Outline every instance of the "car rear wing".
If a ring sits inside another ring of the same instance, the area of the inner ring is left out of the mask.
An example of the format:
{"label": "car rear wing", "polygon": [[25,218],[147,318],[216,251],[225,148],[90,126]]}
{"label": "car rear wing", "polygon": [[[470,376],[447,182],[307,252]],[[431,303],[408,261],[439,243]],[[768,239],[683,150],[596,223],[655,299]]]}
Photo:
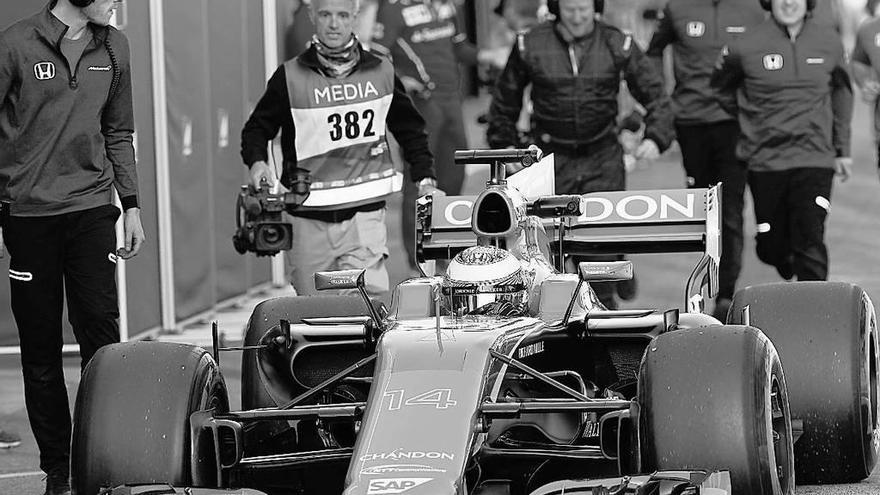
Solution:
{"label": "car rear wing", "polygon": [[[708,283],[710,296],[717,292],[717,268],[720,261],[720,187],[716,186],[708,189],[687,189],[599,192],[582,195],[581,215],[575,218],[545,220],[545,227],[553,242],[552,249],[556,254],[575,255],[702,252],[703,256],[691,276],[688,290],[694,289],[691,285]],[[460,251],[478,242],[470,224],[476,196],[440,196],[420,198],[417,204],[417,256],[419,261],[434,259],[450,259]]]}

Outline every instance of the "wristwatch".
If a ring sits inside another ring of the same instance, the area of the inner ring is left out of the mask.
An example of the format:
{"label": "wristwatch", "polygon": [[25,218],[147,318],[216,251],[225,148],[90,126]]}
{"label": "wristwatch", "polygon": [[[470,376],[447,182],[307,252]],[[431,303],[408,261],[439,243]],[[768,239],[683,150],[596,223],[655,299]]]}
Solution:
{"label": "wristwatch", "polygon": [[416,183],[417,187],[420,189],[427,187],[431,187],[436,188],[437,186],[437,180],[433,178],[429,177],[425,177],[420,180]]}

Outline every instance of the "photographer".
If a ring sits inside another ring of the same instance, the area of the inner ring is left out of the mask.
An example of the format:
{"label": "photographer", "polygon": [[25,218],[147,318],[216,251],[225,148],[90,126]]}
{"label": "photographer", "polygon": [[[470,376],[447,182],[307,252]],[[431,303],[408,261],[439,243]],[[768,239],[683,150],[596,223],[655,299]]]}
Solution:
{"label": "photographer", "polygon": [[[18,328],[28,417],[40,451],[40,468],[47,473],[46,494],[69,494],[70,412],[62,365],[62,316],[65,294],[68,302],[68,316],[80,349],[83,368],[101,346],[119,341],[116,265],[117,256],[127,259],[137,254],[144,240],[138,205],[137,182],[132,136],[134,126],[128,40],[109,24],[117,3],[113,0],[56,0],[40,13],[18,22],[0,34],[0,198],[5,204],[0,223],[11,258],[9,272],[13,314]],[[111,202],[114,185],[124,209],[124,247],[117,250],[115,224],[120,212]]]}
{"label": "photographer", "polygon": [[353,33],[360,2],[356,0],[314,0],[310,6],[310,15],[317,32],[310,47],[297,57],[284,63],[269,80],[266,91],[243,128],[241,153],[244,163],[250,167],[251,186],[258,187],[263,180],[274,183],[274,175],[268,164],[267,144],[280,130],[284,165],[281,184],[293,189],[295,176],[307,170],[311,180],[311,193],[305,204],[293,211],[292,283],[300,295],[315,293],[313,274],[318,271],[337,269],[366,269],[366,284],[369,294],[380,295],[388,290],[389,282],[384,260],[389,254],[386,244],[385,197],[400,190],[402,176],[394,170],[385,135],[387,127],[399,142],[420,195],[436,192],[436,183],[432,156],[429,150],[424,121],[413,106],[388,59],[365,50]]}

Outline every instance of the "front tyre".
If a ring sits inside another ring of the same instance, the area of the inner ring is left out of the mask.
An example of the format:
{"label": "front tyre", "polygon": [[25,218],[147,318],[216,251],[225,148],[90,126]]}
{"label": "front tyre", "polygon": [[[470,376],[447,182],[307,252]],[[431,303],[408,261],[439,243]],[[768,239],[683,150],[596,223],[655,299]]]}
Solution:
{"label": "front tyre", "polygon": [[741,326],[711,326],[700,328],[676,330],[659,336],[646,349],[640,369],[638,399],[640,407],[640,436],[643,470],[713,469],[730,471],[733,492],[754,495],[788,495],[794,493],[794,461],[787,387],[780,360],[771,342],[758,329]]}
{"label": "front tyre", "polygon": [[95,355],[86,368],[81,379],[75,407],[71,459],[75,493],[96,494],[101,488],[130,484],[166,483],[176,486],[190,486],[192,481],[192,458],[189,417],[195,411],[212,410],[223,413],[229,410],[226,386],[214,360],[204,349],[188,345],[152,342],[127,342],[103,347]]}

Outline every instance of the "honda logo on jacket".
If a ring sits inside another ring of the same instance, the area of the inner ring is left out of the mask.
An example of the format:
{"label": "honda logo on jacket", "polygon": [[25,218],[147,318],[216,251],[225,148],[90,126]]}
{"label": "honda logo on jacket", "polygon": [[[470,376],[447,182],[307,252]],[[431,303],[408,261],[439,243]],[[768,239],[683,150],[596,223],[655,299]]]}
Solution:
{"label": "honda logo on jacket", "polygon": [[766,70],[778,70],[782,68],[784,63],[783,58],[781,54],[768,54],[763,56],[763,65]]}
{"label": "honda logo on jacket", "polygon": [[34,65],[34,74],[36,79],[41,80],[49,80],[54,78],[56,71],[54,63],[50,62],[39,62]]}
{"label": "honda logo on jacket", "polygon": [[687,35],[690,37],[702,37],[705,32],[705,24],[700,21],[692,21],[687,24]]}

